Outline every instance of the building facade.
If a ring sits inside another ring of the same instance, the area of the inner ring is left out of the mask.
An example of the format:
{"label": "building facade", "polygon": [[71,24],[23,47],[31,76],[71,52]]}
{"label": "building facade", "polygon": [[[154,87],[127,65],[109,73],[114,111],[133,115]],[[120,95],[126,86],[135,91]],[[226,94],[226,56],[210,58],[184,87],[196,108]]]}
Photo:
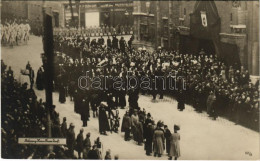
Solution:
{"label": "building facade", "polygon": [[[133,14],[132,16],[133,8],[133,1],[122,0],[124,1],[82,1],[78,3],[75,1],[67,1],[47,1],[43,2],[35,1],[8,1],[2,2],[2,16],[6,15],[24,18],[31,20],[37,20],[42,21],[42,10],[43,6],[45,7],[47,12],[53,16],[53,25],[56,27],[65,27],[71,25],[72,17],[72,11],[75,23],[77,27],[85,27],[89,24],[93,23],[97,27],[104,25],[116,27],[117,25],[122,26],[133,26]],[[91,21],[95,20],[95,22]]]}
{"label": "building facade", "polygon": [[203,49],[210,53],[216,53],[220,52],[218,48],[215,39],[195,36],[193,34],[196,28],[192,26],[191,22],[195,21],[190,17],[197,12],[202,13],[204,9],[208,11],[205,15],[208,19],[208,23],[210,23],[210,18],[214,20],[215,19],[210,17],[211,12],[216,13],[219,18],[219,30],[216,37],[219,41],[219,46],[221,46],[222,52],[221,50],[222,56],[226,59],[230,59],[237,58],[239,63],[248,69],[252,76],[259,76],[259,1],[215,1],[208,5],[209,1],[199,3],[196,1],[134,1],[134,21],[135,37],[136,39],[135,44],[145,45],[149,47],[157,48],[159,46],[169,49],[179,50],[182,53],[187,53],[196,54],[202,49]]}

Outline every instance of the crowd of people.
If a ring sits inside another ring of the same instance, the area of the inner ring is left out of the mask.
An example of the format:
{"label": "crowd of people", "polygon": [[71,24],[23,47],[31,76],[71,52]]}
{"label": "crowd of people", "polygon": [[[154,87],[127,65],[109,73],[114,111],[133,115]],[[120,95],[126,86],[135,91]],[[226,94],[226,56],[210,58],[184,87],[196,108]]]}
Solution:
{"label": "crowd of people", "polygon": [[27,44],[28,39],[29,41],[30,31],[31,29],[28,20],[24,19],[20,18],[22,19],[6,19],[1,22],[1,45],[9,46],[12,47],[24,43],[22,44]]}
{"label": "crowd of people", "polygon": [[[257,130],[259,111],[258,113],[259,95],[258,90],[259,80],[255,85],[250,81],[249,72],[243,66],[239,67],[235,66],[229,66],[213,55],[202,52],[193,55],[183,54],[173,51],[167,51],[159,49],[153,52],[141,50],[136,50],[131,47],[131,43],[133,37],[129,40],[128,45],[123,38],[119,41],[114,35],[112,42],[108,38],[106,46],[101,36],[97,43],[94,38],[91,42],[89,38],[84,39],[79,35],[75,35],[71,37],[58,35],[55,39],[55,50],[58,52],[56,65],[61,77],[69,78],[63,84],[69,88],[72,82],[76,83],[79,77],[86,74],[85,72],[89,70],[89,77],[92,78],[98,76],[120,76],[126,85],[127,76],[140,78],[145,76],[151,78],[155,76],[162,76],[165,78],[173,77],[173,82],[176,86],[175,90],[170,90],[169,83],[169,79],[165,80],[166,87],[163,87],[162,80],[156,80],[162,83],[156,84],[158,89],[152,88],[148,90],[140,88],[128,91],[129,95],[133,92],[133,97],[128,96],[133,102],[137,102],[138,98],[138,93],[145,94],[151,94],[155,100],[157,93],[162,100],[164,94],[172,96],[178,101],[178,109],[183,110],[185,107],[185,103],[193,106],[197,112],[201,112],[204,110],[215,120],[219,115],[224,116],[238,123]],[[126,93],[125,85],[120,91],[111,89],[112,95],[117,100],[115,104],[121,104],[118,98],[119,93]],[[138,108],[138,103],[131,103],[134,108]],[[151,84],[155,84],[155,79],[151,79]],[[76,48],[69,48],[72,43]],[[110,85],[114,83],[111,80]]]}
{"label": "crowd of people", "polygon": [[[140,146],[145,141],[146,154],[149,155],[153,152],[155,156],[161,156],[163,152],[161,148],[165,145],[158,146],[155,138],[160,137],[160,143],[164,143],[164,137],[168,136],[168,150],[166,149],[170,159],[179,157],[179,148],[175,145],[179,137],[176,133],[178,128],[176,126],[173,134],[165,131],[163,123],[158,123],[154,129],[154,123],[150,124],[145,124],[145,120],[151,116],[145,114],[138,105],[139,93],[143,95],[149,94],[153,96],[154,101],[159,94],[159,99],[163,99],[165,94],[172,97],[178,101],[177,108],[181,111],[185,109],[185,104],[191,104],[197,112],[206,111],[214,120],[219,116],[223,116],[233,121],[237,124],[241,124],[258,131],[259,109],[259,95],[258,91],[259,81],[254,84],[250,81],[249,72],[242,66],[229,66],[213,55],[206,53],[202,51],[194,55],[182,54],[175,51],[168,51],[160,49],[150,52],[141,49],[137,50],[131,47],[132,36],[128,43],[122,38],[119,42],[114,34],[112,42],[108,39],[106,45],[102,37],[97,40],[86,38],[79,34],[73,35],[56,35],[55,42],[56,59],[55,63],[57,75],[55,81],[58,86],[62,85],[72,97],[76,93],[82,93],[81,101],[89,93],[90,103],[92,108],[93,112],[97,110],[102,101],[107,102],[107,111],[119,108],[125,108],[126,104],[126,94],[128,94],[129,110],[125,115],[123,119],[122,130],[125,134],[125,141],[131,139],[130,134],[133,134],[133,138]],[[89,89],[85,90],[80,89],[75,85],[80,77],[86,75],[87,70],[91,80],[98,77],[102,79],[106,76],[121,78],[123,85],[118,89],[113,89],[115,81],[111,80],[104,85],[107,89],[101,88],[98,90]],[[140,84],[134,86],[128,80],[131,76],[140,80],[143,78],[153,78],[148,80],[152,86],[151,88],[141,88]],[[109,130],[108,126],[99,132],[102,134]],[[174,89],[170,88],[170,82],[176,85]],[[69,48],[69,43],[79,48]],[[171,146],[175,147],[174,153],[170,152]],[[161,76],[166,79],[162,80],[154,76]],[[155,133],[156,129],[162,132]],[[158,80],[159,84],[155,83]]]}
{"label": "crowd of people", "polygon": [[[127,44],[123,36],[119,41],[114,34],[112,40],[108,38],[106,44],[102,36],[98,40],[87,37],[82,34],[74,33],[72,34],[59,34],[54,37],[55,60],[54,65],[54,84],[55,90],[59,91],[59,103],[65,103],[67,95],[74,104],[74,112],[81,114],[82,126],[86,127],[90,117],[90,107],[93,113],[93,117],[99,117],[99,133],[105,136],[107,131],[118,132],[119,122],[118,108],[126,109],[126,95],[128,94],[129,111],[127,110],[122,120],[121,132],[125,133],[125,141],[132,139],[139,145],[144,145],[146,155],[162,156],[165,150],[170,159],[176,159],[180,157],[179,133],[180,127],[175,125],[172,132],[161,120],[156,124],[151,115],[138,105],[139,95],[152,95],[153,100],[164,98],[164,95],[171,96],[179,102],[177,108],[181,111],[185,110],[185,104],[191,104],[197,112],[206,111],[214,120],[219,116],[225,116],[237,124],[241,124],[258,131],[259,119],[259,81],[255,85],[250,81],[249,72],[243,67],[229,66],[213,55],[203,52],[192,55],[184,54],[174,51],[167,51],[160,48],[151,53],[143,49],[136,50],[132,47],[133,35]],[[38,99],[32,88],[27,89],[27,84],[20,85],[14,78],[12,69],[1,62],[2,72],[2,112],[3,121],[2,132],[2,154],[8,158],[28,158],[32,153],[34,158],[75,158],[74,150],[78,151],[78,158],[89,159],[101,159],[100,147],[102,146],[99,137],[92,146],[89,132],[84,140],[82,128],[76,138],[74,130],[75,125],[71,124],[67,130],[66,117],[61,124],[59,121],[59,114],[54,111],[55,107],[51,110],[52,132],[52,137],[67,137],[67,146],[55,146],[54,153],[48,154],[40,145],[37,150],[34,146],[17,144],[17,137],[47,136],[47,110],[43,101]],[[119,88],[115,88],[116,79],[109,79],[104,83],[96,85],[87,80],[83,88],[78,87],[79,79],[83,76],[92,81],[97,78],[102,81],[106,76],[120,79],[122,83]],[[37,72],[36,85],[38,90],[44,89],[44,70],[41,66]],[[144,88],[143,84],[135,80],[142,80],[147,79],[145,87],[149,84],[150,88]],[[108,150],[105,158],[111,159],[110,151]]]}
{"label": "crowd of people", "polygon": [[132,35],[133,33],[133,28],[134,27],[125,25],[126,26],[120,25],[122,26],[118,25],[114,27],[112,26],[101,25],[100,27],[94,26],[78,28],[54,28],[54,34],[57,35],[64,35],[69,34],[71,35],[76,33],[80,34],[84,34],[87,37],[100,36],[104,36],[119,35]]}
{"label": "crowd of people", "polygon": [[[23,159],[29,158],[36,159],[78,159],[74,154],[75,149],[78,153],[78,158],[89,159],[102,159],[101,149],[102,144],[99,138],[97,138],[92,145],[90,138],[91,133],[87,133],[86,138],[83,137],[83,130],[82,128],[76,138],[74,128],[75,126],[72,122],[67,128],[67,121],[65,116],[61,124],[60,121],[59,114],[55,110],[55,105],[50,109],[46,108],[46,103],[41,99],[37,100],[33,87],[29,88],[27,83],[22,84],[15,79],[13,71],[10,65],[7,69],[7,65],[1,60],[1,75],[2,95],[1,99],[2,103],[2,125],[1,130],[2,138],[2,158]],[[48,137],[48,121],[50,121],[51,135],[54,138],[66,138],[66,145],[54,146],[53,152],[49,152],[46,146],[38,146],[22,144],[18,144],[18,138],[25,137],[36,137],[40,138]],[[32,70],[32,68],[28,62],[26,69]],[[51,120],[46,119],[49,111]],[[105,157],[111,157],[110,152]],[[114,159],[118,159],[118,155],[115,155]]]}
{"label": "crowd of people", "polygon": [[28,145],[18,144],[18,138],[21,137],[36,137],[34,136],[43,137],[47,137],[47,110],[44,103],[41,99],[37,101],[37,97],[33,89],[27,87],[27,83],[21,84],[14,78],[13,70],[1,61],[1,77],[2,93],[1,98],[2,112],[1,116],[2,124],[1,130],[2,136],[2,157],[5,158],[24,159],[29,157],[36,149],[33,145]]}

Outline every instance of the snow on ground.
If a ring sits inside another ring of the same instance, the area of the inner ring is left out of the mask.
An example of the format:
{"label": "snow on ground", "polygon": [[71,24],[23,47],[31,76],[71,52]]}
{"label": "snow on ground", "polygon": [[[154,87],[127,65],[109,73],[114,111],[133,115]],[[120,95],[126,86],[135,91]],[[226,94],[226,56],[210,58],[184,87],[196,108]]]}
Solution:
{"label": "snow on ground", "polygon": [[[181,156],[179,159],[227,159],[241,159],[246,160],[259,159],[259,134],[256,132],[229,121],[223,118],[219,118],[215,121],[207,117],[206,113],[196,113],[191,106],[186,105],[186,109],[182,112],[177,110],[177,102],[167,97],[163,100],[159,100],[155,102],[151,101],[152,97],[140,95],[139,102],[139,106],[146,109],[146,111],[151,113],[155,121],[161,120],[170,127],[171,132],[174,124],[179,124],[181,128],[179,132],[181,136],[180,144],[181,148]],[[97,137],[100,137],[101,141],[103,144],[103,158],[107,149],[111,149],[112,156],[118,154],[120,159],[144,159],[148,160],[161,159],[167,159],[167,155],[163,155],[161,158],[150,156],[145,156],[144,146],[139,146],[132,140],[128,142],[124,141],[124,133],[108,133],[108,136],[99,135],[98,128],[98,118],[93,118],[91,112],[91,117],[88,123],[88,127],[84,127],[84,137],[87,132],[91,133],[92,144]],[[42,63],[40,55],[43,51],[41,38],[39,37],[31,36],[28,45],[15,46],[14,48],[2,47],[1,52],[2,52],[1,57],[4,61],[4,63],[11,66],[17,79],[21,81],[28,81],[28,77],[20,75],[20,70],[25,68],[25,66],[29,60],[31,65],[35,71],[35,76],[38,69]],[[56,110],[60,115],[60,121],[63,117],[67,117],[68,124],[72,122],[75,124],[75,133],[77,135],[82,127],[82,123],[79,114],[74,113],[74,103],[70,101],[68,97],[65,104],[60,104],[58,101],[58,94],[56,91],[53,95],[53,102],[56,106]],[[46,99],[44,91],[39,91],[35,88],[36,95],[40,98]],[[125,110],[119,109],[121,123]],[[251,157],[248,153],[252,153]],[[128,41],[129,37],[126,38]]]}

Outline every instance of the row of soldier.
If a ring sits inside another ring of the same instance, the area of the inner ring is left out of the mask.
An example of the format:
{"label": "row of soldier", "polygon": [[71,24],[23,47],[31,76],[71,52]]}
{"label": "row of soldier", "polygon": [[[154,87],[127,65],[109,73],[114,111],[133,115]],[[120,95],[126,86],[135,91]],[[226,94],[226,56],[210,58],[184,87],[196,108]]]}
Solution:
{"label": "row of soldier", "polygon": [[30,29],[31,29],[29,24],[28,21],[24,20],[25,21],[13,19],[15,20],[6,20],[1,23],[1,44],[13,47],[14,46],[23,43],[27,44],[30,34]]}
{"label": "row of soldier", "polygon": [[125,25],[126,26],[120,25],[122,26],[117,25],[116,27],[110,26],[103,26],[103,25],[99,27],[95,26],[91,27],[93,26],[82,28],[84,27],[80,28],[76,29],[77,28],[54,28],[54,35],[65,35],[80,34],[84,34],[87,36],[109,36],[117,34],[118,35],[132,35],[133,33],[133,28],[134,27]]}
{"label": "row of soldier", "polygon": [[64,53],[74,59],[77,58],[83,57],[94,58],[93,52],[97,52],[93,50],[95,50],[101,47],[104,47],[108,49],[120,49],[124,53],[127,47],[127,46],[131,48],[133,39],[134,39],[132,35],[129,40],[126,43],[126,40],[122,36],[119,41],[116,35],[112,35],[112,40],[109,35],[106,39],[106,43],[104,37],[99,37],[98,39],[94,38],[86,37],[83,35],[74,35],[69,37],[70,36],[63,36],[59,35],[54,37],[54,42],[55,42],[54,46],[56,51],[58,51],[62,53]]}

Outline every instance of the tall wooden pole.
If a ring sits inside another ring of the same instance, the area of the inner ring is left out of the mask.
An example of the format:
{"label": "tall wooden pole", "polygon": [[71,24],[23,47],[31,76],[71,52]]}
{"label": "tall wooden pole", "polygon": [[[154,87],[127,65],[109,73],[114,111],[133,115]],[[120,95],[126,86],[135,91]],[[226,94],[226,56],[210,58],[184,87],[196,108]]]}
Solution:
{"label": "tall wooden pole", "polygon": [[[47,14],[46,12],[45,1],[43,1],[43,40],[44,58],[43,64],[44,68],[45,84],[45,88],[46,104],[47,112],[48,128],[47,126],[48,133],[48,137],[51,137],[51,114],[54,109],[53,108],[53,101],[52,97],[53,85],[53,70],[54,72],[53,59],[54,54],[53,51],[53,35],[52,20],[52,16]],[[48,150],[51,151],[52,151],[52,146],[48,146]]]}

